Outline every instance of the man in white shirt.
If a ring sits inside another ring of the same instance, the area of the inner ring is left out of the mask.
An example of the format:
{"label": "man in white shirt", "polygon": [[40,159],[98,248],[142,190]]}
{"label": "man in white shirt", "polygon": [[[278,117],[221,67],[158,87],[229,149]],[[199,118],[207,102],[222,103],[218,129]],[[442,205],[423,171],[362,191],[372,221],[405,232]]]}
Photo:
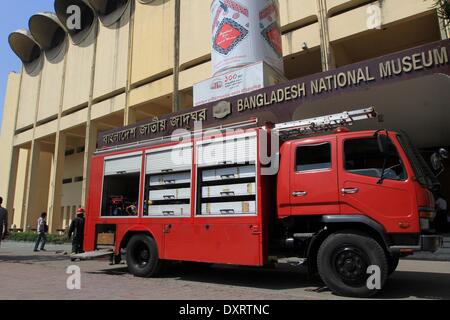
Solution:
{"label": "man in white shirt", "polygon": [[[47,225],[46,221],[47,213],[43,212],[45,213],[42,213],[38,220],[37,227],[38,238],[37,238],[34,249],[34,252],[42,251],[46,251],[45,249],[45,245],[47,241],[46,232],[47,234]],[[39,250],[39,246],[40,244],[40,248]]]}

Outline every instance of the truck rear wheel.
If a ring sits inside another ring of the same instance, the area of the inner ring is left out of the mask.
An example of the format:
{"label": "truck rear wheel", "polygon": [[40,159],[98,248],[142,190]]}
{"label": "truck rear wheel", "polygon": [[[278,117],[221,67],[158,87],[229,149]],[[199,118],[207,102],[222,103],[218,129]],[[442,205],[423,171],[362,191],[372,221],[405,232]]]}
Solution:
{"label": "truck rear wheel", "polygon": [[157,276],[161,268],[162,262],[159,258],[157,247],[155,240],[149,236],[141,234],[142,235],[136,235],[131,238],[127,246],[126,257],[129,272],[138,277],[153,277]]}
{"label": "truck rear wheel", "polygon": [[[382,247],[372,238],[366,235],[349,232],[340,232],[331,235],[323,242],[319,250],[317,260],[319,274],[329,289],[338,295],[363,298],[372,296],[379,292],[384,285],[388,275],[388,263],[386,255]],[[369,289],[367,284],[370,274],[367,273],[370,266],[378,266],[380,269],[380,289]]]}

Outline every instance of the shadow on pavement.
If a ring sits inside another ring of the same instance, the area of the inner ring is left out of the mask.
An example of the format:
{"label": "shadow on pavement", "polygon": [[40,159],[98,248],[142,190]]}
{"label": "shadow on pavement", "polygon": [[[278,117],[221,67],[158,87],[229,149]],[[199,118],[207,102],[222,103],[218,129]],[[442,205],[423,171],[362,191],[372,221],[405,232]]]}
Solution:
{"label": "shadow on pavement", "polygon": [[[210,268],[203,268],[203,270],[188,270],[190,269],[181,270],[177,277],[181,280],[225,285],[256,288],[260,289],[279,290],[313,288],[320,288],[324,286],[319,277],[310,277],[305,269],[289,270],[276,270],[252,268],[245,268],[215,266]],[[175,277],[177,275],[174,270]]]}
{"label": "shadow on pavement", "polygon": [[377,298],[384,299],[397,299],[414,298],[425,299],[450,300],[450,274],[438,273],[400,271],[396,271],[392,276],[387,283],[384,290]]}
{"label": "shadow on pavement", "polygon": [[116,267],[111,267],[111,269],[107,269],[98,271],[93,271],[87,272],[85,273],[92,274],[98,274],[107,275],[118,276],[129,275],[129,273],[127,267],[126,267],[114,266]]}
{"label": "shadow on pavement", "polygon": [[[306,271],[292,270],[277,270],[241,267],[237,267],[219,266],[215,265],[210,267],[200,266],[197,269],[192,267],[185,267],[180,264],[169,265],[160,278],[172,279],[186,281],[234,286],[255,288],[273,290],[280,290],[306,288],[323,288],[323,284],[319,277],[310,277]],[[122,275],[129,275],[127,268],[123,266],[94,272],[88,272],[91,274]]]}
{"label": "shadow on pavement", "polygon": [[[197,269],[190,268],[186,268],[180,265],[175,265],[168,268],[160,278],[163,278],[195,282],[252,288],[271,290],[278,290],[301,289],[312,292],[329,292],[318,276],[311,277],[303,270],[296,269],[292,270],[280,270],[262,269],[242,267],[243,268],[223,266],[201,267]],[[397,271],[388,280],[383,292],[374,298],[377,299],[405,299],[409,298],[443,300],[450,300],[450,274],[437,273]],[[90,273],[94,274],[104,274],[120,276],[128,275],[128,270],[123,265],[119,267]]]}
{"label": "shadow on pavement", "polygon": [[42,262],[65,261],[69,260],[68,255],[64,255],[58,251],[47,251],[44,253],[31,253],[28,255],[14,255],[11,251],[11,253],[8,252],[0,254],[0,262],[13,263],[25,263],[30,264]]}

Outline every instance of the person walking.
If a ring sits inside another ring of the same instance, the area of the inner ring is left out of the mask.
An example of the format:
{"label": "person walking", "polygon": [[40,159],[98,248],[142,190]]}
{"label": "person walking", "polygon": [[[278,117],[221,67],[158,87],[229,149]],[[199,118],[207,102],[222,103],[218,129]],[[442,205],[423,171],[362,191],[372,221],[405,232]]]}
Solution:
{"label": "person walking", "polygon": [[84,217],[85,211],[82,207],[78,208],[76,212],[77,216],[72,222],[69,229],[69,240],[73,234],[72,246],[72,254],[76,254],[83,253],[84,227],[85,223],[85,219]]}
{"label": "person walking", "polygon": [[0,243],[1,245],[1,241],[4,240],[8,233],[8,213],[6,209],[2,207],[3,202],[3,198],[1,197],[0,197]]}
{"label": "person walking", "polygon": [[[47,237],[46,234],[48,231],[48,227],[46,221],[47,213],[43,212],[40,216],[37,223],[37,229],[38,237],[35,244],[34,251],[35,252],[42,251],[46,251],[45,249],[45,245],[47,241]],[[40,250],[39,248],[38,250],[39,246],[40,244]]]}

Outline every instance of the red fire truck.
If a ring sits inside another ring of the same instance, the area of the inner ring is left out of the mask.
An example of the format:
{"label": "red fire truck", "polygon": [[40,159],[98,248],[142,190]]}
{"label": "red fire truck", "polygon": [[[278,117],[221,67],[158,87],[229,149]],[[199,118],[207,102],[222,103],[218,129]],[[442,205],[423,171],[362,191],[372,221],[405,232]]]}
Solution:
{"label": "red fire truck", "polygon": [[[370,108],[330,116],[262,127],[252,127],[251,121],[219,129],[213,133],[197,132],[176,141],[170,138],[97,151],[92,160],[86,223],[85,250],[93,252],[110,252],[118,263],[125,254],[129,272],[140,277],[154,277],[168,261],[181,261],[263,267],[285,262],[308,266],[310,272],[317,273],[334,293],[349,296],[366,297],[378,292],[367,287],[368,267],[379,266],[381,287],[396,268],[400,257],[420,250],[435,251],[442,245],[442,239],[430,230],[430,222],[435,216],[433,192],[438,186],[437,179],[405,133],[384,130],[352,132],[344,127],[358,120],[376,117],[374,109]],[[280,147],[271,153],[271,165],[262,160],[263,154],[278,143],[269,137],[279,137]],[[123,210],[128,206],[134,206],[138,212]]]}

